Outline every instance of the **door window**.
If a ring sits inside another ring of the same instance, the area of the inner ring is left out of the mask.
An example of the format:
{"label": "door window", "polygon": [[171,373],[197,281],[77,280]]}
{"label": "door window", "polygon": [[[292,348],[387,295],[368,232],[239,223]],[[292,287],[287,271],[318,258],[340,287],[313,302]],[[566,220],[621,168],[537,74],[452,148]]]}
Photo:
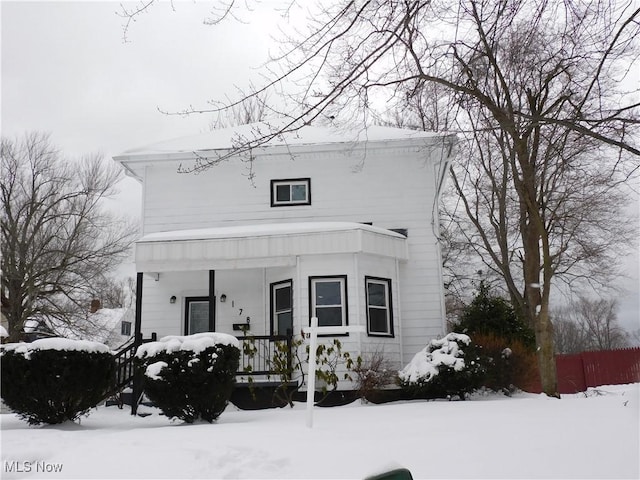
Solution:
{"label": "door window", "polygon": [[189,335],[213,330],[213,325],[210,325],[209,316],[209,297],[188,297],[186,301],[185,328],[185,334]]}

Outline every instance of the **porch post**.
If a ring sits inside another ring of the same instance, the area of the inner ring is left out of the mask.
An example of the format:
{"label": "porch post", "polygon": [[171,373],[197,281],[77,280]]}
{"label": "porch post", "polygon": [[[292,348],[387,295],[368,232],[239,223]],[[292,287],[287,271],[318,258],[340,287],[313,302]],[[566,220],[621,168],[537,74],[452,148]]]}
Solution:
{"label": "porch post", "polygon": [[[142,343],[141,323],[142,305],[143,279],[143,272],[137,272],[136,281],[136,305],[135,314],[134,337],[134,345],[135,351]],[[138,401],[142,393],[141,388],[141,379],[136,367],[134,367],[133,383],[132,388],[131,413],[133,415],[137,414]]]}
{"label": "porch post", "polygon": [[215,331],[215,312],[216,308],[215,295],[215,270],[209,270],[209,291],[208,295],[209,299],[209,320],[208,318],[209,326],[209,331]]}

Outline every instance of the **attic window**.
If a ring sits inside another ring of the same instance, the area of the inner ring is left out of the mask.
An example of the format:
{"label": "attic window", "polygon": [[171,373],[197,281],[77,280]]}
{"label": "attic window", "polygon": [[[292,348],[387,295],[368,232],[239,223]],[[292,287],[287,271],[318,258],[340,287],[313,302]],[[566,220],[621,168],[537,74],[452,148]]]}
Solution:
{"label": "attic window", "polygon": [[310,178],[299,178],[293,179],[271,180],[271,207],[281,206],[304,205],[311,205]]}

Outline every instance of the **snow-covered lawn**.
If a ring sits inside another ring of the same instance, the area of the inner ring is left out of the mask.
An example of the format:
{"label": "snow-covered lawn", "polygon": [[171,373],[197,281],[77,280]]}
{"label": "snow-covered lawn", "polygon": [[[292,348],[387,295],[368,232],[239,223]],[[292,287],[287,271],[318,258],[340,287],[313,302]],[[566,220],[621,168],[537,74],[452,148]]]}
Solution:
{"label": "snow-covered lawn", "polygon": [[314,409],[314,429],[306,428],[304,404],[291,408],[256,411],[241,411],[230,405],[215,424],[180,424],[157,414],[143,418],[130,416],[128,410],[100,407],[80,422],[54,426],[30,427],[12,414],[1,414],[2,440],[2,478],[181,478],[360,478],[399,466],[407,467],[417,478],[640,478],[639,441],[640,383],[622,386],[606,386],[581,394],[563,396],[562,400],[549,399],[541,395],[519,394],[511,398],[497,395],[475,396],[471,401],[416,401],[377,405],[363,405],[358,402],[340,407]]}

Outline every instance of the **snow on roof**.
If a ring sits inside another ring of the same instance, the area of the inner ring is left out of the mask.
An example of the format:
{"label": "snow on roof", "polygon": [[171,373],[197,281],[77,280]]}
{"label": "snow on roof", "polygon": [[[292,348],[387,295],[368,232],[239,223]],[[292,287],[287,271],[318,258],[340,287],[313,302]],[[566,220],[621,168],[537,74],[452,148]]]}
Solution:
{"label": "snow on roof", "polygon": [[299,222],[296,223],[260,224],[224,227],[158,232],[145,235],[138,242],[148,242],[213,239],[220,238],[240,238],[260,236],[317,233],[333,231],[362,230],[405,239],[403,235],[389,230],[364,224],[349,222]]}
{"label": "snow on roof", "polygon": [[24,322],[23,327],[23,331],[26,333],[31,333],[33,332],[39,327],[40,323],[38,320],[30,318],[29,318]]}
{"label": "snow on roof", "polygon": [[215,130],[206,133],[163,141],[125,151],[120,157],[143,155],[156,155],[200,151],[227,150],[235,147],[239,144],[258,141],[260,147],[294,146],[362,142],[367,141],[394,141],[416,139],[424,139],[442,137],[440,133],[429,132],[380,126],[370,126],[366,128],[350,129],[330,127],[305,126],[296,131],[275,135],[283,123],[277,122],[262,122]]}
{"label": "snow on roof", "polygon": [[209,347],[217,345],[230,345],[239,348],[239,342],[237,338],[228,334],[213,332],[205,332],[186,336],[166,336],[155,342],[146,343],[138,347],[136,354],[138,358],[152,357],[162,352],[170,353],[176,351],[182,351],[186,350],[198,353]]}
{"label": "snow on roof", "polygon": [[44,339],[39,339],[29,343],[22,342],[2,345],[2,351],[13,351],[16,353],[22,354],[28,359],[32,351],[45,350],[74,351],[83,351],[97,353],[103,353],[110,352],[110,348],[101,343],[84,340],[74,340],[63,338],[48,338]]}

